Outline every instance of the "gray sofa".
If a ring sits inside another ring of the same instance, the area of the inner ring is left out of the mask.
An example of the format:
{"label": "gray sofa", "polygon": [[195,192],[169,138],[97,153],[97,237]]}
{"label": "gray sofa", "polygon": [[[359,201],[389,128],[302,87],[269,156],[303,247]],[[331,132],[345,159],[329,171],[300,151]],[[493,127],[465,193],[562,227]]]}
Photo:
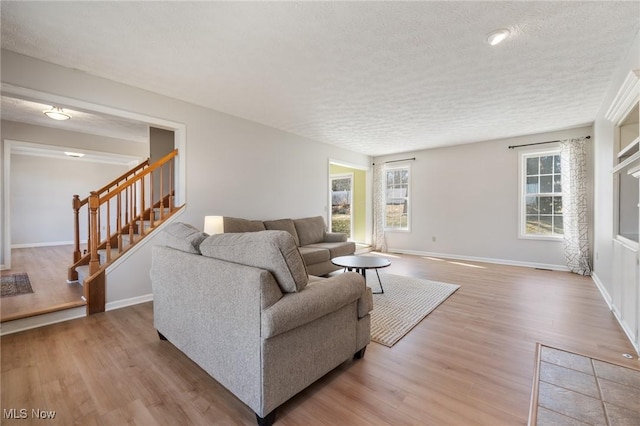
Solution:
{"label": "gray sofa", "polygon": [[153,247],[150,273],[154,300],[154,325],[161,339],[169,341],[247,405],[256,413],[258,424],[270,424],[274,421],[276,408],[337,366],[353,357],[361,358],[370,340],[370,312],[373,306],[371,290],[367,288],[361,275],[349,272],[327,278],[309,277],[292,235],[284,231],[266,231],[247,233],[220,234],[209,236],[186,224],[172,223],[161,232],[161,244]]}
{"label": "gray sofa", "polygon": [[257,232],[267,230],[279,230],[286,231],[292,235],[304,260],[310,275],[323,276],[340,269],[331,263],[331,259],[336,257],[355,254],[355,242],[348,242],[346,234],[326,232],[327,228],[323,216],[318,216],[297,219],[259,220],[248,220],[239,218],[223,217],[223,227],[225,233]]}

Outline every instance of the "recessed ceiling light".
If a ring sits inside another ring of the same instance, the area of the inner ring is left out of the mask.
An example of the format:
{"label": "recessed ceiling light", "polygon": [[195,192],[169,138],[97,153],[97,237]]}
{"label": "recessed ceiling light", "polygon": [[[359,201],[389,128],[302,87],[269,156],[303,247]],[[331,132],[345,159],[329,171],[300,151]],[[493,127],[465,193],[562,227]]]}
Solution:
{"label": "recessed ceiling light", "polygon": [[487,35],[487,42],[491,45],[493,46],[498,44],[506,39],[510,36],[511,32],[507,29],[500,29],[492,32]]}
{"label": "recessed ceiling light", "polygon": [[58,107],[52,107],[51,109],[43,111],[44,114],[48,117],[55,120],[61,121],[65,120],[69,120],[72,116],[64,112],[62,108]]}
{"label": "recessed ceiling light", "polygon": [[70,157],[79,158],[83,157],[85,155],[84,153],[72,152],[65,152],[63,153]]}

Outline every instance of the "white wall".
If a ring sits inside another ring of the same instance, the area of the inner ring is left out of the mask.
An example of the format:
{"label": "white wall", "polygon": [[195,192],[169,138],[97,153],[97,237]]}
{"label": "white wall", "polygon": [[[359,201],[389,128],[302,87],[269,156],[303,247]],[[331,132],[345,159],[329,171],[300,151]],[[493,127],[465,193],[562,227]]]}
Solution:
{"label": "white wall", "polygon": [[596,206],[594,221],[594,277],[601,286],[610,294],[613,287],[613,199],[614,199],[612,170],[615,156],[614,149],[614,124],[603,118],[630,71],[640,68],[640,33],[638,33],[621,66],[612,77],[610,86],[603,101],[594,124],[595,142],[595,176],[594,199]]}
{"label": "white wall", "polygon": [[[59,159],[28,155],[11,154],[11,185],[10,198],[11,242],[12,246],[30,246],[72,243],[74,235],[74,227],[72,205],[72,197],[76,194],[83,198],[89,195],[90,191],[95,190],[129,170],[128,166],[90,162],[79,159]],[[86,231],[86,224],[81,227],[81,231]],[[86,239],[86,232],[83,233],[82,239]]]}
{"label": "white wall", "polygon": [[[62,67],[2,50],[2,81],[9,84],[185,124],[186,128],[186,147],[179,155],[186,155],[186,209],[179,219],[202,229],[205,215],[219,214],[249,218],[273,218],[327,215],[328,171],[329,159],[365,166],[370,166],[370,157],[304,138],[239,118]],[[149,254],[147,250],[139,250],[108,279],[107,302],[115,302],[114,297],[120,300],[142,296],[151,292],[148,274]]]}
{"label": "white wall", "polygon": [[519,190],[518,167],[519,153],[523,150],[540,149],[541,146],[508,150],[508,146],[591,135],[593,129],[589,126],[573,129],[513,138],[425,150],[375,158],[374,163],[381,163],[385,161],[415,157],[411,163],[411,230],[407,232],[386,232],[388,248],[393,251],[436,255],[501,263],[563,269],[564,261],[561,241],[550,241],[518,239],[518,216]]}

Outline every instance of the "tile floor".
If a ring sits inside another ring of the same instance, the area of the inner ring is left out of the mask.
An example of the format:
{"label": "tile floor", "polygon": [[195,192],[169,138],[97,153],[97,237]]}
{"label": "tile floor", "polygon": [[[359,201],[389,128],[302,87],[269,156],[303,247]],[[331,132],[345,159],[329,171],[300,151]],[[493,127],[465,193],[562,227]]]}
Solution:
{"label": "tile floor", "polygon": [[537,426],[589,425],[640,426],[640,371],[604,362],[587,357],[541,345],[537,407]]}

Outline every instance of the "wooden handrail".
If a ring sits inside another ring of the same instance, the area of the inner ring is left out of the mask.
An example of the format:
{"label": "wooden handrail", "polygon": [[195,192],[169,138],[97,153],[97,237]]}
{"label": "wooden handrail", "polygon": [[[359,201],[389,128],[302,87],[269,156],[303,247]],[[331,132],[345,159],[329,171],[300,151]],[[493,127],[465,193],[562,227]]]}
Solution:
{"label": "wooden handrail", "polygon": [[177,155],[177,150],[175,150],[168,154],[153,164],[146,168],[140,173],[136,174],[131,180],[127,181],[127,185],[122,185],[111,191],[110,191],[105,195],[100,198],[101,202],[105,202],[111,199],[123,191],[130,187],[133,187],[133,184],[137,182],[142,180],[143,178],[162,166]]}
{"label": "wooden handrail", "polygon": [[[92,191],[88,197],[82,200],[78,195],[73,195],[74,226],[75,230],[74,241],[73,264],[69,269],[69,281],[78,280],[76,268],[82,265],[89,265],[89,276],[84,280],[85,296],[90,293],[92,297],[87,297],[87,313],[104,312],[104,288],[88,288],[88,286],[95,285],[104,287],[104,270],[113,259],[132,247],[148,233],[145,221],[149,217],[149,226],[153,228],[172,215],[177,209],[174,205],[174,181],[166,185],[166,173],[162,173],[162,167],[168,164],[170,181],[174,178],[174,159],[178,154],[178,150],[174,150],[152,164],[147,160],[96,191]],[[80,248],[80,209],[87,205],[87,238],[88,254],[82,255]],[[160,202],[154,203],[153,198],[147,199],[148,193],[153,197],[154,179],[158,181]],[[99,249],[106,249],[106,262],[100,262]],[[154,216],[154,208],[160,206],[159,219]],[[126,247],[123,236],[128,236]],[[167,186],[170,192],[165,193]],[[165,212],[168,203],[169,211]],[[106,235],[102,235],[103,230]]]}
{"label": "wooden handrail", "polygon": [[[111,188],[115,186],[124,181],[126,182],[131,176],[137,174],[135,173],[149,165],[149,158],[148,158],[140,164],[124,173],[117,178],[113,180],[108,184],[99,189],[95,192],[99,195],[107,191]],[[89,197],[87,197],[80,201],[79,208],[88,203]]]}
{"label": "wooden handrail", "polygon": [[124,173],[119,177],[113,180],[113,181],[96,191],[99,195],[111,188],[117,184],[122,181],[126,181],[130,176],[149,165],[150,158],[147,159],[135,167]]}

